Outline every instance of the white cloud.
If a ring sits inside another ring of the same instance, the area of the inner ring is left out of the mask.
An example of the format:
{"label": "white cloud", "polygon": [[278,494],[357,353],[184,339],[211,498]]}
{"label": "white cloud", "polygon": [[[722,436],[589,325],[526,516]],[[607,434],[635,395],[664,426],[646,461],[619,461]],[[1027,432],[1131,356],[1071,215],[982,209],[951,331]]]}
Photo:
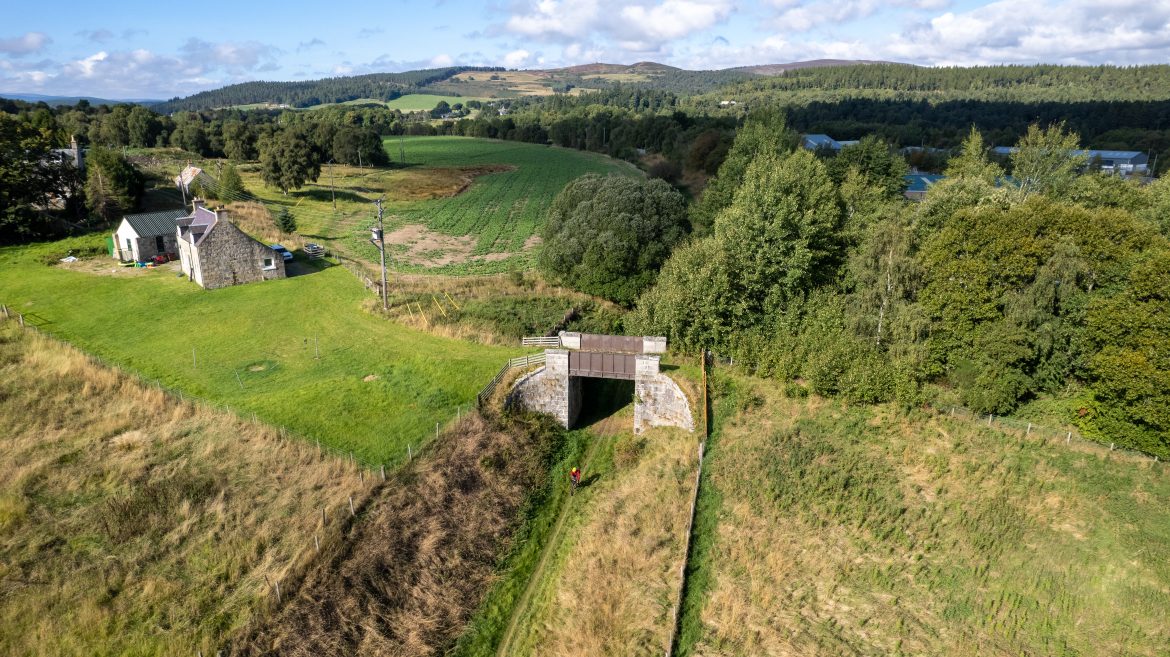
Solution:
{"label": "white cloud", "polygon": [[20,57],[40,51],[53,41],[47,34],[39,32],[28,32],[23,35],[16,37],[0,39],[0,53],[6,54],[13,57]]}
{"label": "white cloud", "polygon": [[83,59],[72,62],[65,67],[66,72],[80,78],[92,78],[99,65],[109,57],[107,51],[101,51]]}
{"label": "white cloud", "polygon": [[513,68],[518,68],[524,65],[532,54],[528,51],[523,49],[519,49],[507,53],[503,58],[503,62],[506,67]]}
{"label": "white cloud", "polygon": [[184,56],[204,65],[222,68],[234,74],[239,74],[256,69],[263,65],[275,60],[280,51],[274,47],[254,41],[240,42],[226,42],[212,43],[191,37],[180,49]]}
{"label": "white cloud", "polygon": [[709,28],[729,18],[734,8],[733,0],[663,0],[659,1],[587,0],[540,0],[535,3],[526,3],[523,10],[510,16],[502,26],[496,26],[495,31],[502,31],[530,38],[571,44],[586,40],[603,39],[626,45],[625,49],[648,51],[661,49],[667,41],[683,38]]}
{"label": "white cloud", "polygon": [[[718,43],[678,52],[676,64],[693,69],[783,62],[821,58],[887,60],[934,66],[962,66],[1012,63],[1116,64],[1121,65],[1162,62],[1170,58],[1170,0],[1143,2],[1136,0],[1034,0],[1027,2],[1001,0],[966,11],[949,11],[912,23],[899,32],[872,35],[864,39],[820,39],[790,28],[751,44],[735,47]],[[785,4],[791,11],[806,5],[798,1]],[[932,0],[918,0],[914,6],[929,7]],[[847,0],[846,5],[863,4],[869,0]]]}
{"label": "white cloud", "polygon": [[784,29],[802,32],[826,24],[837,25],[865,19],[883,10],[903,10],[907,9],[936,10],[950,6],[950,0],[770,0],[769,4],[780,11],[774,21],[776,25]]}
{"label": "white cloud", "polygon": [[439,68],[454,65],[454,59],[448,54],[438,54],[430,60],[430,66]]}

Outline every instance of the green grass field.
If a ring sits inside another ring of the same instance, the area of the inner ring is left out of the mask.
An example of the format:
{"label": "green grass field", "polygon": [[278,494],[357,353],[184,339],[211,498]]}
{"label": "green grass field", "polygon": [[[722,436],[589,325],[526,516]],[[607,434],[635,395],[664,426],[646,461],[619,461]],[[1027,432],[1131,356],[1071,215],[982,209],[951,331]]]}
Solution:
{"label": "green grass field", "polygon": [[520,353],[518,349],[487,347],[419,332],[379,318],[362,309],[374,299],[345,268],[333,267],[298,277],[207,291],[165,269],[106,275],[68,271],[42,263],[47,258],[64,256],[70,249],[101,248],[104,234],[55,243],[0,249],[0,300],[41,328],[111,362],[194,396],[224,404],[245,416],[255,413],[262,421],[280,425],[371,462],[393,462],[405,457],[407,443],[417,446],[433,434],[435,422],[448,422],[461,404],[464,408],[507,358]]}
{"label": "green grass field", "polygon": [[689,574],[679,655],[1165,655],[1170,642],[1170,510],[1170,472],[1161,464],[1090,447],[1083,448],[925,413],[902,416],[887,407],[852,406],[825,399],[783,399],[769,383],[721,373],[712,380],[719,400],[695,529],[697,537]]}
{"label": "green grass field", "polygon": [[[531,144],[455,137],[432,137],[406,140],[407,161],[429,167],[456,167],[506,165],[515,169],[481,176],[467,190],[455,196],[411,203],[394,203],[389,207],[400,223],[420,223],[440,233],[459,236],[470,235],[476,238],[473,253],[477,255],[520,252],[542,224],[544,212],[567,182],[587,173],[631,175],[639,175],[638,171],[627,163],[596,154]],[[385,144],[393,156],[397,147],[394,139],[388,139]]]}
{"label": "green grass field", "polygon": [[[551,201],[569,181],[587,173],[641,176],[633,165],[597,154],[527,143],[457,137],[385,138],[384,145],[396,165],[402,153],[408,166],[391,168],[323,167],[319,180],[285,195],[262,184],[256,164],[245,164],[239,168],[249,194],[273,210],[282,206],[292,209],[298,223],[298,233],[308,240],[328,242],[333,248],[371,263],[378,262],[378,251],[367,241],[376,213],[372,200],[383,196],[388,236],[405,227],[411,234],[392,245],[395,269],[407,272],[453,274],[484,274],[531,268],[534,244],[532,240]],[[168,171],[180,167],[185,160],[166,161]],[[215,172],[214,162],[204,162],[204,169]],[[172,155],[161,151],[154,157],[161,160]]]}

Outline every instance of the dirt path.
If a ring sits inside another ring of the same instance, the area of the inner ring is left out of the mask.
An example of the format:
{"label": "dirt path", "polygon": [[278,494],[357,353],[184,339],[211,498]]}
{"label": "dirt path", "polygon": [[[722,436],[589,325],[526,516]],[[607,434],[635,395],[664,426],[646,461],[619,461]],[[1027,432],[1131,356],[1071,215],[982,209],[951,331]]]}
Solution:
{"label": "dirt path", "polygon": [[[570,509],[573,505],[572,498],[563,506],[541,555],[540,559],[529,580],[522,595],[514,607],[506,629],[497,650],[497,657],[510,657],[516,628],[527,610],[534,592],[543,578],[545,569],[550,558],[561,541],[564,525]],[[591,463],[600,444],[604,437],[594,437],[583,459],[582,473],[588,472]]]}

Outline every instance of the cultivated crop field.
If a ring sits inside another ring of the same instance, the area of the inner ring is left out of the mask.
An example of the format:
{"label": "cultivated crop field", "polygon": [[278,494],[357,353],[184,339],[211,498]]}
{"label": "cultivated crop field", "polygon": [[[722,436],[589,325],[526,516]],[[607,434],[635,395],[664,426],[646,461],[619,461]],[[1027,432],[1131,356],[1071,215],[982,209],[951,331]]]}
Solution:
{"label": "cultivated crop field", "polygon": [[[416,446],[434,434],[435,422],[446,423],[465,407],[507,358],[522,352],[516,348],[490,347],[436,336],[388,322],[362,308],[375,301],[350,272],[336,266],[292,278],[207,291],[165,267],[125,276],[68,270],[48,264],[74,250],[103,250],[104,234],[61,242],[0,249],[0,301],[41,328],[111,362],[161,381],[161,385],[232,407],[233,411],[322,440],[323,444],[374,462],[393,463],[405,458],[408,444]],[[118,270],[115,261],[98,255],[96,270]]]}
{"label": "cultivated crop field", "polygon": [[[465,191],[453,196],[389,205],[397,225],[420,224],[445,235],[474,237],[472,255],[484,258],[480,271],[496,269],[514,254],[524,254],[507,264],[509,269],[529,262],[530,254],[523,252],[543,221],[543,213],[567,182],[587,173],[639,175],[631,165],[600,155],[532,144],[452,137],[425,137],[406,141],[407,161],[431,168],[476,167],[505,169],[480,176]],[[394,140],[387,140],[387,149],[393,154],[397,146]]]}
{"label": "cultivated crop field", "polygon": [[[336,250],[376,265],[379,252],[369,241],[369,229],[377,217],[373,200],[384,198],[386,232],[395,271],[450,274],[486,274],[530,268],[537,241],[534,236],[551,201],[569,181],[586,173],[641,175],[633,165],[597,154],[525,143],[458,137],[387,138],[383,143],[396,165],[403,154],[407,167],[382,168],[343,166],[323,167],[319,180],[286,195],[263,184],[256,164],[241,165],[240,172],[249,195],[217,201],[260,201],[271,211],[287,206],[298,220],[298,234],[308,241],[324,242]],[[160,171],[178,170],[183,164],[170,154]],[[203,167],[214,176],[215,162],[204,162]]]}
{"label": "cultivated crop field", "polygon": [[722,400],[715,416],[723,419],[708,452],[707,473],[699,507],[681,655],[1165,655],[1170,642],[1170,510],[1170,475],[1164,463],[1003,432],[983,425],[931,415],[899,416],[887,407],[850,406],[826,399],[784,399],[766,382],[722,375],[713,380]]}

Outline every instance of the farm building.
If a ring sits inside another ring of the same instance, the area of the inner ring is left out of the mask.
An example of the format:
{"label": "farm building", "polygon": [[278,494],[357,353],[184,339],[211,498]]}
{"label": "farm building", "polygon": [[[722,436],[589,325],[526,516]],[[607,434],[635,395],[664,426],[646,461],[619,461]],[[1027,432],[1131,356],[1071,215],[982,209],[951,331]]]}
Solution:
{"label": "farm building", "polygon": [[185,194],[190,195],[193,187],[198,191],[200,188],[207,191],[213,191],[217,190],[218,184],[215,179],[198,167],[187,165],[174,180],[176,187],[181,188]]}
{"label": "farm building", "polygon": [[149,213],[124,216],[113,235],[111,255],[123,262],[145,262],[158,255],[173,254],[177,253],[175,227],[175,221],[188,215],[187,210],[179,209]]}
{"label": "farm building", "polygon": [[924,199],[929,188],[936,183],[945,177],[937,174],[910,174],[904,176],[907,186],[904,192],[904,197],[909,200],[920,201]]}
{"label": "farm building", "polygon": [[177,220],[176,235],[182,270],[189,279],[208,289],[212,289],[265,280],[284,278],[286,274],[284,260],[272,248],[248,236],[228,220],[226,210],[214,210],[204,207],[202,200],[196,199],[193,213]]}
{"label": "farm building", "polygon": [[829,149],[835,151],[839,151],[845,147],[855,145],[860,143],[856,140],[839,141],[824,134],[807,134],[801,136],[801,146],[808,150]]}
{"label": "farm building", "polygon": [[[1146,174],[1149,170],[1149,159],[1146,153],[1134,151],[1110,150],[1079,150],[1072,153],[1087,157],[1090,167],[1098,167],[1102,172],[1126,175],[1133,174]],[[992,148],[992,152],[996,155],[1004,157],[1009,156],[1017,151],[1016,147],[1001,147]]]}

